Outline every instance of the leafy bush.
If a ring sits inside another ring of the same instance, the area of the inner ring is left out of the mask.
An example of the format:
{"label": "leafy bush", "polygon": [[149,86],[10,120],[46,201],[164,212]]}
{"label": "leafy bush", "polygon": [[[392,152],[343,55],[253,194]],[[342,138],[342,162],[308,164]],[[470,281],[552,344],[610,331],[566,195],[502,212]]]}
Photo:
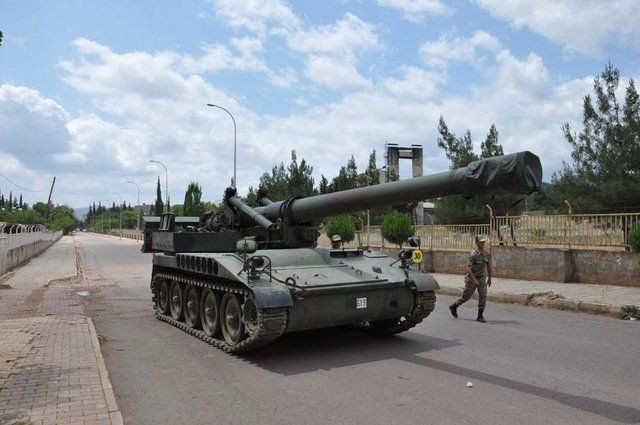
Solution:
{"label": "leafy bush", "polygon": [[386,240],[396,244],[400,247],[409,237],[414,235],[414,227],[413,227],[410,215],[395,211],[386,215],[383,220],[381,228],[382,236]]}
{"label": "leafy bush", "polygon": [[545,237],[546,233],[546,230],[542,228],[535,228],[531,230],[531,235],[532,237],[541,238]]}
{"label": "leafy bush", "polygon": [[355,225],[354,218],[350,215],[338,215],[330,218],[326,221],[325,226],[325,230],[328,236],[330,237],[337,234],[341,237],[343,242],[347,243],[353,240],[355,236]]}
{"label": "leafy bush", "polygon": [[621,318],[626,318],[628,317],[633,318],[640,319],[640,311],[636,306],[628,305],[623,305],[621,309],[621,315],[620,313]]}
{"label": "leafy bush", "polygon": [[637,222],[632,228],[629,234],[629,243],[630,247],[633,252],[640,252],[640,222]]}

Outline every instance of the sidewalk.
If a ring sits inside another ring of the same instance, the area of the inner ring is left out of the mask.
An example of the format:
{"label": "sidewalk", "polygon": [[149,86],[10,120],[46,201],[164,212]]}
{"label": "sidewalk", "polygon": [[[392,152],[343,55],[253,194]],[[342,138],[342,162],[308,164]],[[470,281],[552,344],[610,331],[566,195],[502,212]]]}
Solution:
{"label": "sidewalk", "polygon": [[[545,281],[535,281],[500,278],[493,278],[488,293],[488,300],[493,302],[514,303],[567,310],[572,310],[600,314],[620,315],[622,306],[629,305],[640,307],[640,288],[606,285],[564,283]],[[433,273],[441,288],[439,292],[446,295],[459,296],[464,288],[464,275]],[[478,298],[476,292],[474,299]]]}
{"label": "sidewalk", "polygon": [[90,318],[82,316],[83,308],[77,292],[85,289],[86,283],[77,279],[76,259],[73,238],[66,236],[43,253],[15,271],[4,283],[9,285],[10,289],[0,289],[0,388],[0,424],[122,424],[122,419],[116,403],[93,324]]}

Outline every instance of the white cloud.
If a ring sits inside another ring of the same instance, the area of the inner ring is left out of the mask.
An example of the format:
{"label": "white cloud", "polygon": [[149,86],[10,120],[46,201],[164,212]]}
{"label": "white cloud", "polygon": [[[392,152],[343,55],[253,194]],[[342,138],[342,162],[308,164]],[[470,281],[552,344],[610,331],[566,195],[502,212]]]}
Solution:
{"label": "white cloud", "polygon": [[402,79],[388,78],[382,80],[382,85],[387,91],[391,95],[396,98],[420,102],[431,102],[436,100],[439,92],[438,85],[445,82],[440,76],[417,67],[411,66],[403,66],[404,75]]}
{"label": "white cloud", "polygon": [[440,16],[452,14],[452,9],[440,0],[377,0],[378,5],[390,7],[401,11],[404,19],[413,22],[422,22],[430,16]]}
{"label": "white cloud", "polygon": [[282,1],[276,0],[209,0],[213,7],[215,14],[226,22],[230,27],[245,29],[255,32],[263,33],[267,31],[269,25],[274,25],[289,30],[296,29],[300,24],[299,18],[293,12],[288,4]]}
{"label": "white cloud", "polygon": [[484,31],[475,31],[470,38],[458,36],[453,37],[449,34],[443,34],[436,40],[423,43],[420,48],[420,55],[424,63],[432,67],[445,68],[451,61],[468,62],[475,63],[483,58],[481,53],[491,52],[495,52],[501,48],[501,43],[497,38]]}
{"label": "white cloud", "polygon": [[[63,143],[51,153],[48,167],[57,167],[60,185],[59,196],[75,205],[84,205],[88,200],[110,195],[113,183],[132,179],[142,183],[143,201],[152,201],[156,176],[162,172],[147,161],[154,157],[169,164],[171,197],[178,200],[189,181],[195,180],[203,184],[205,199],[219,199],[231,175],[233,128],[229,117],[221,111],[205,107],[206,102],[219,103],[231,110],[238,123],[239,186],[243,191],[275,163],[287,160],[290,150],[295,149],[313,165],[316,177],[323,173],[331,177],[352,153],[363,167],[371,150],[377,149],[381,160],[384,141],[391,141],[403,144],[422,143],[427,153],[425,173],[447,169],[448,163],[435,145],[438,116],[443,115],[452,129],[459,133],[470,127],[478,146],[492,122],[496,124],[506,151],[529,149],[541,155],[547,176],[569,155],[560,128],[563,122],[580,123],[582,97],[591,88],[591,76],[558,83],[552,79],[541,58],[533,53],[521,58],[500,47],[491,36],[478,32],[464,40],[478,52],[499,50],[494,55],[495,63],[483,76],[487,81],[464,94],[453,95],[442,92],[441,86],[445,81],[440,73],[416,66],[401,66],[397,77],[365,79],[347,62],[335,62],[342,54],[308,52],[315,74],[310,77],[328,86],[342,84],[350,90],[337,94],[337,100],[317,103],[311,91],[298,98],[297,112],[284,115],[258,114],[199,75],[184,68],[185,56],[172,52],[147,53],[143,52],[119,53],[92,41],[80,39],[75,44],[81,56],[63,64],[65,79],[78,93],[88,96],[95,106],[94,112],[81,112],[72,117],[58,104],[29,89],[13,87],[0,92],[0,108],[10,120],[20,116],[6,106],[16,104],[29,113],[23,122],[35,128],[51,117],[63,131]],[[42,174],[43,164],[26,165],[27,157],[18,151],[7,156],[24,168],[23,173]],[[249,40],[238,39],[234,46],[247,52],[258,52],[261,46]]]}
{"label": "white cloud", "polygon": [[37,91],[29,88],[5,84],[0,86],[0,129],[0,151],[5,155],[11,155],[21,160],[24,164],[52,169],[49,163],[54,155],[68,148],[70,137],[65,126],[68,119],[68,115],[62,106],[50,99],[45,98]]}
{"label": "white cloud", "polygon": [[344,17],[333,24],[315,27],[308,30],[301,30],[292,35],[287,41],[288,46],[294,51],[304,53],[313,53],[330,54],[345,57],[351,57],[361,52],[370,50],[379,46],[378,38],[373,26],[348,12]]}
{"label": "white cloud", "polygon": [[479,5],[487,10],[496,18],[508,21],[517,28],[526,27],[539,34],[561,44],[569,50],[592,56],[599,56],[606,45],[612,41],[623,47],[640,47],[640,2],[636,0],[613,0],[609,1],[593,0],[540,0],[536,1],[520,0],[475,0]]}
{"label": "white cloud", "polygon": [[371,86],[371,82],[360,74],[354,65],[348,61],[344,61],[334,57],[323,55],[310,55],[306,62],[305,72],[307,77],[314,82],[322,84],[331,89],[366,88]]}
{"label": "white cloud", "polygon": [[293,51],[307,55],[305,62],[305,75],[312,81],[333,89],[356,88],[370,87],[370,81],[359,73],[357,68],[359,56],[366,52],[380,47],[377,35],[372,25],[363,21],[351,13],[347,13],[343,18],[330,25],[319,26],[305,30],[300,30],[288,37],[287,44]]}

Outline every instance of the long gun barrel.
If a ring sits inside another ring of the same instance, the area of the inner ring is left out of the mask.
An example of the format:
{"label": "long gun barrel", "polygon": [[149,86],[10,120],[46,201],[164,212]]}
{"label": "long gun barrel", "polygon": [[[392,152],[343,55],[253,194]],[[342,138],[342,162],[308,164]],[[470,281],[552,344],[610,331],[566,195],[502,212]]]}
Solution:
{"label": "long gun barrel", "polygon": [[282,217],[294,223],[302,223],[329,216],[375,208],[410,203],[450,195],[503,194],[509,193],[528,194],[541,189],[542,169],[539,157],[528,151],[516,153],[474,161],[466,167],[431,175],[315,196],[270,203],[264,206],[255,208],[255,211],[273,222]]}

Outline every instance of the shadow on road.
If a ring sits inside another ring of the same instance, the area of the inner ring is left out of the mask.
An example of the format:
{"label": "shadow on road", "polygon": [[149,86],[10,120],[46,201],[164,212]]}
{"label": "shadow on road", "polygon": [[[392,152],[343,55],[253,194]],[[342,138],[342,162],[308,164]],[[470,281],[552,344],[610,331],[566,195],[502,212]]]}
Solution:
{"label": "shadow on road", "polygon": [[414,356],[402,359],[418,365],[484,382],[528,394],[534,395],[561,403],[567,406],[604,417],[608,419],[624,423],[640,423],[640,410],[635,408],[604,401],[588,397],[579,396],[556,390],[549,389],[505,378],[495,375],[419,356]]}
{"label": "shadow on road", "polygon": [[[428,352],[463,345],[456,339],[448,340],[410,332],[394,336],[374,336],[356,330],[344,329],[323,329],[319,330],[286,334],[262,349],[242,355],[243,359],[269,371],[284,375],[291,375],[338,368],[390,359],[402,360],[413,364],[479,381],[550,400],[615,421],[626,423],[640,423],[640,409],[542,387],[457,365],[424,357]],[[518,321],[494,321],[498,324],[516,322]]]}
{"label": "shadow on road", "polygon": [[394,358],[402,358],[417,354],[461,345],[457,339],[449,340],[409,332],[393,336],[377,336],[353,329],[343,328],[328,328],[323,329],[285,334],[270,344],[256,351],[243,354],[242,358],[256,365],[272,372],[284,375],[292,375],[320,370],[327,370]]}

